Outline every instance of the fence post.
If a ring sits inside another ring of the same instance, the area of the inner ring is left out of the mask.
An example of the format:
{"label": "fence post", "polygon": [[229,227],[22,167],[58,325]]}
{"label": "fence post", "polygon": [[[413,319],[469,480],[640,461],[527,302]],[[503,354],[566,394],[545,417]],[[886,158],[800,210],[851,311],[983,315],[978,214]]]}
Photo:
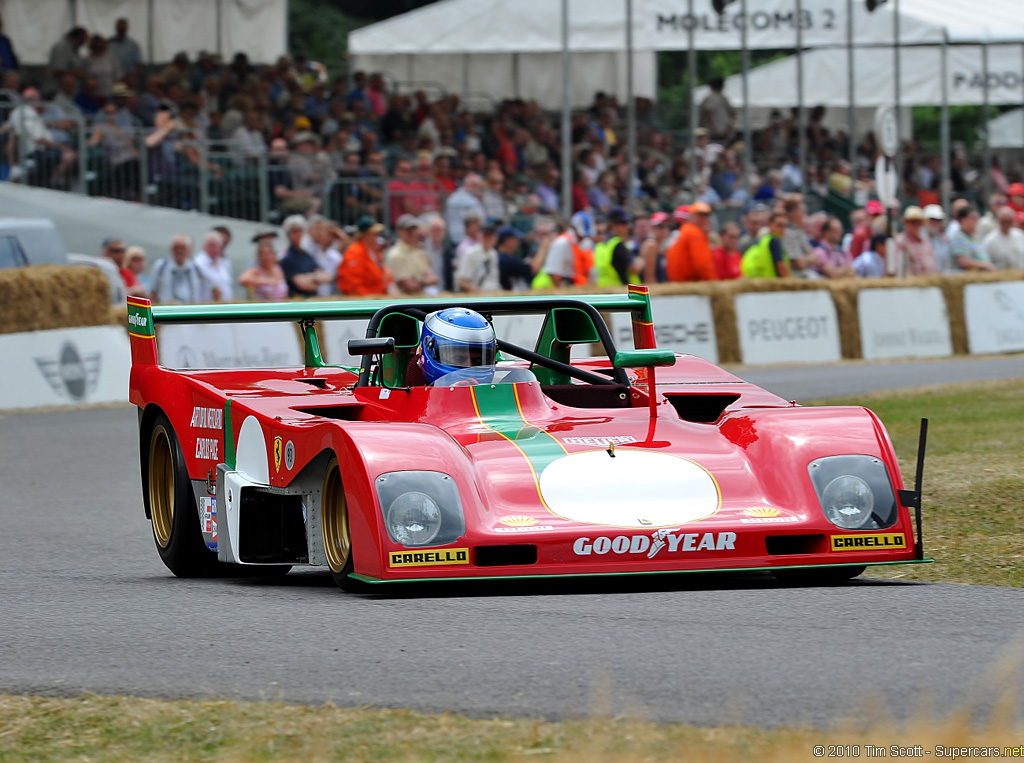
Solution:
{"label": "fence post", "polygon": [[75,114],[77,137],[78,179],[76,185],[76,193],[86,196],[88,192],[87,177],[88,168],[87,163],[87,158],[88,148],[87,143],[88,139],[86,134],[84,118],[81,114]]}
{"label": "fence post", "polygon": [[150,180],[148,168],[148,148],[145,142],[146,132],[136,129],[135,134],[138,144],[137,148],[139,155],[139,199],[140,203],[149,205],[149,194]]}
{"label": "fence post", "polygon": [[18,163],[22,171],[22,182],[28,186],[29,174],[29,169],[27,166],[27,154],[25,137],[26,133],[25,126],[25,112],[24,108],[25,102],[19,95],[16,100],[19,116],[17,127]]}
{"label": "fence post", "polygon": [[207,164],[208,160],[207,145],[207,140],[198,140],[199,162],[199,207],[201,212],[209,214],[209,185],[210,175]]}
{"label": "fence post", "polygon": [[259,186],[258,190],[259,198],[259,220],[265,223],[269,222],[270,212],[270,196],[268,162],[266,153],[262,153],[258,157],[257,173]]}

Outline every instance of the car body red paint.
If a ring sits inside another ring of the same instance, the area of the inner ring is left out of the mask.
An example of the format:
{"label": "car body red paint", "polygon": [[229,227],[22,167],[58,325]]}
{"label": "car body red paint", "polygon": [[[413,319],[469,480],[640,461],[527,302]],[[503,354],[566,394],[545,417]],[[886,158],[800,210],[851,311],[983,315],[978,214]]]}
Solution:
{"label": "car body red paint", "polygon": [[[918,562],[911,511],[900,502],[901,475],[891,442],[877,415],[862,407],[799,407],[698,357],[677,355],[673,365],[658,369],[653,407],[649,400],[645,369],[629,370],[616,402],[604,389],[594,400],[615,405],[583,405],[588,390],[570,389],[578,398],[572,406],[541,380],[504,385],[392,388],[363,382],[354,370],[325,366],[308,358],[304,367],[263,370],[172,370],[157,364],[154,336],[132,333],[133,361],[129,398],[140,410],[141,442],[146,449],[146,423],[157,408],[165,414],[178,437],[190,480],[211,480],[234,451],[243,422],[251,417],[259,424],[266,449],[269,489],[286,489],[326,452],[337,456],[348,507],[355,577],[366,582],[430,579],[789,568]],[[456,540],[438,547],[405,547],[389,539],[374,482],[383,475],[410,471],[448,474],[458,487],[466,529]],[[895,503],[892,522],[869,533],[891,539],[862,545],[835,544],[831,537],[863,535],[867,530],[843,530],[826,519],[808,470],[813,461],[841,454],[876,459],[884,467]],[[545,499],[544,474],[556,464],[583,452],[596,467],[575,486],[580,500],[560,499],[586,516],[588,499],[600,504],[604,467],[625,456],[653,472],[624,489],[637,498],[606,509],[631,520],[619,525],[564,516]],[[648,491],[664,464],[676,464],[711,496],[712,483],[719,503],[697,518],[664,526],[644,519],[647,501],[671,508],[671,500]],[[146,300],[131,300],[135,312],[162,322],[253,320],[260,306],[229,308],[151,308]],[[583,296],[603,309],[627,309],[633,314],[635,340],[640,347],[653,346],[646,290],[633,290],[615,305]],[[312,333],[310,315],[328,317],[342,302],[280,307],[275,316],[292,317]],[[615,375],[607,356],[573,361],[574,369]],[[391,303],[361,303],[365,317]],[[484,301],[498,311],[509,302]]]}

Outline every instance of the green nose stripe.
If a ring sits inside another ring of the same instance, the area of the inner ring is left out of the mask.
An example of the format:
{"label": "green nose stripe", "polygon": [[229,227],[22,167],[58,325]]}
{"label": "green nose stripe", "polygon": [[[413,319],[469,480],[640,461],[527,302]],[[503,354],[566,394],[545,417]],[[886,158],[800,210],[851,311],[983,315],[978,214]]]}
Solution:
{"label": "green nose stripe", "polygon": [[549,463],[567,454],[565,448],[550,434],[527,421],[524,417],[518,398],[515,384],[500,384],[492,386],[478,385],[471,388],[476,412],[483,424],[510,441],[520,452],[529,463],[541,502],[544,503],[539,484],[540,475]]}

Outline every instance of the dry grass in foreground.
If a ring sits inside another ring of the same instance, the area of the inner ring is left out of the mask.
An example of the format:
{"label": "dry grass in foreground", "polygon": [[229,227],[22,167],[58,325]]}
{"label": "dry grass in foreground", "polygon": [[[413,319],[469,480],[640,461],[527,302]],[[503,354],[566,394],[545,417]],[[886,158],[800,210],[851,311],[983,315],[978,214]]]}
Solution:
{"label": "dry grass in foreground", "polygon": [[920,418],[929,418],[929,434],[923,486],[924,506],[923,514],[925,554],[935,560],[935,564],[871,568],[869,576],[915,580],[1024,587],[1024,512],[1020,511],[1024,495],[1024,470],[1020,466],[1024,445],[1024,380],[962,384],[825,401],[829,404],[865,405],[876,412],[887,427],[899,457],[905,484],[913,484]]}
{"label": "dry grass in foreground", "polygon": [[0,761],[283,761],[501,761],[550,760],[560,763],[658,761],[813,761],[817,745],[827,761],[830,750],[845,758],[883,757],[866,746],[883,749],[892,758],[890,747],[919,748],[922,758],[951,757],[953,748],[975,747],[998,748],[1003,755],[1024,743],[1024,728],[1013,723],[1015,703],[1005,697],[984,725],[973,725],[970,712],[956,713],[939,721],[916,721],[898,727],[877,719],[864,730],[768,730],[740,727],[698,728],[676,724],[661,725],[622,719],[553,723],[529,720],[475,720],[453,715],[428,716],[406,711],[312,707],[270,703],[240,703],[224,701],[163,701],[133,698],[88,696],[76,699],[0,696]]}

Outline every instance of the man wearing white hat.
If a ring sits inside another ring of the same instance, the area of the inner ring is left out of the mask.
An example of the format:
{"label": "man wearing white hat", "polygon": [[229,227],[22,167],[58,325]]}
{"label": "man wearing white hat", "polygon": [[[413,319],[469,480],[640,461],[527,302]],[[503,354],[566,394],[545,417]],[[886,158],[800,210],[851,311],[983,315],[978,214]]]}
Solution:
{"label": "man wearing white hat", "polygon": [[930,204],[924,207],[923,212],[925,219],[925,229],[924,233],[927,237],[935,259],[938,272],[950,272],[950,252],[949,241],[945,231],[945,215],[940,204]]}

